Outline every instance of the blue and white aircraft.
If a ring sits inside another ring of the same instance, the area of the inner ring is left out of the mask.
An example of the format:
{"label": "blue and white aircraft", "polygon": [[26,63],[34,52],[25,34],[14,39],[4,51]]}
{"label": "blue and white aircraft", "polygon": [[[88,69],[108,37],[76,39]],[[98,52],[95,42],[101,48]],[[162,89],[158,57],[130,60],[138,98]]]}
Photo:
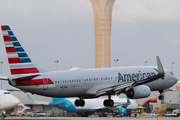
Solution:
{"label": "blue and white aircraft", "polygon": [[178,80],[173,74],[172,72],[168,70],[163,68],[159,58],[157,55],[157,66],[145,66],[123,67],[110,68],[94,69],[89,69],[85,70],[77,69],[62,71],[43,72],[34,65],[21,45],[8,25],[2,25],[1,27],[5,44],[5,48],[7,53],[9,65],[10,67],[11,76],[7,77],[0,77],[3,80],[8,80],[9,84],[22,90],[23,91],[32,92],[30,93],[51,97],[76,97],[80,98],[75,101],[74,105],[83,107],[86,104],[84,99],[91,98],[95,98],[106,95],[109,99],[104,100],[103,104],[107,107],[108,106],[112,107],[114,105],[114,101],[111,99],[111,95],[118,95],[122,93],[126,94],[130,99],[136,99],[148,97],[152,91],[159,91],[160,93],[159,99],[164,99],[164,96],[162,94],[163,90],[167,89],[173,86]]}
{"label": "blue and white aircraft", "polygon": [[29,96],[31,95],[27,95],[30,100],[32,104],[41,105],[48,105],[56,107],[60,109],[67,110],[65,111],[76,113],[84,113],[85,116],[91,115],[95,113],[96,112],[102,112],[100,113],[109,112],[113,112],[118,114],[123,115],[127,112],[131,112],[133,110],[137,109],[138,107],[137,103],[133,100],[128,98],[125,99],[124,97],[123,99],[116,96],[113,96],[112,98],[114,101],[114,106],[112,107],[104,107],[103,103],[104,99],[104,98],[86,99],[85,100],[86,103],[85,106],[81,107],[76,107],[74,104],[74,103],[76,99],[74,98],[52,98],[52,102],[35,101]]}

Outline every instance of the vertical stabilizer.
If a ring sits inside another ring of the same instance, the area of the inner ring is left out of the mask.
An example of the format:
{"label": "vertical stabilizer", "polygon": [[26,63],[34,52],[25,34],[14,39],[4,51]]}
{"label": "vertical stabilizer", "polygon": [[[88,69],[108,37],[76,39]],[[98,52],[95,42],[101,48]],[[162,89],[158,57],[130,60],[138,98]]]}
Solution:
{"label": "vertical stabilizer", "polygon": [[9,64],[10,68],[10,71],[12,75],[23,74],[35,73],[39,73],[39,71],[32,62],[21,45],[18,41],[19,40],[15,37],[14,33],[13,33],[8,25],[2,25],[1,27],[3,35],[4,43],[5,43],[5,47],[7,54]]}

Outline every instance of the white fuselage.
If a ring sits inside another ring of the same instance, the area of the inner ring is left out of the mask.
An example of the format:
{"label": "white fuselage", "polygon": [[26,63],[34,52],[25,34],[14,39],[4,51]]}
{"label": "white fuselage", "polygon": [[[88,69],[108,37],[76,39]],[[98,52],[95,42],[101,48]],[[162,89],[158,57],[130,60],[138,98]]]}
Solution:
{"label": "white fuselage", "polygon": [[[104,99],[104,98],[87,99],[85,99],[85,103],[87,103],[82,107],[76,107],[74,104],[74,103],[76,99],[74,98],[68,98],[60,99],[62,98],[57,98],[51,103],[49,104],[51,105],[60,109],[61,109],[71,112],[93,112],[103,110],[110,110],[112,111],[122,107],[122,105],[127,103],[127,99],[125,98],[123,98],[123,99],[116,96],[113,96],[112,98],[114,101],[114,105],[117,107],[109,108],[104,107],[103,103]],[[131,110],[137,109],[138,105],[137,104],[134,100],[130,99],[130,101],[129,105],[125,108],[127,112],[128,111],[133,111]],[[65,103],[61,105],[58,105],[62,103]]]}
{"label": "white fuselage", "polygon": [[[82,107],[76,107],[76,106],[74,107],[78,110],[79,108],[79,110],[86,109],[90,111],[92,110],[96,110],[102,108],[104,108],[103,102],[104,100],[104,98],[97,98],[93,99],[85,99],[85,103],[87,103]],[[115,96],[111,98],[114,100],[114,106],[118,105],[120,105],[116,107],[119,108],[121,108],[121,105],[127,103],[127,99],[125,98],[121,99],[123,98],[120,99],[119,97],[115,97]],[[130,109],[132,110],[137,109],[138,105],[137,104],[134,100],[130,99],[130,105],[128,105],[126,109]],[[74,103],[76,99],[67,99],[72,103]]]}
{"label": "white fuselage", "polygon": [[5,90],[0,90],[0,111],[7,110],[11,109],[18,105],[20,101],[15,97],[7,91]]}

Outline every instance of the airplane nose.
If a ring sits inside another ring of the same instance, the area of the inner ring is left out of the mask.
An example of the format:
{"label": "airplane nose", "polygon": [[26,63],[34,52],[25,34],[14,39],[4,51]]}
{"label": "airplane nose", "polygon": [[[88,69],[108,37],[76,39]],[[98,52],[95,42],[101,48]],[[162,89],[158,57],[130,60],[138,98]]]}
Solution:
{"label": "airplane nose", "polygon": [[175,85],[178,81],[178,79],[175,75],[174,77],[173,75],[172,80],[174,83]]}
{"label": "airplane nose", "polygon": [[171,75],[167,81],[165,81],[164,88],[165,89],[169,88],[176,84],[178,80],[178,78],[176,76],[172,75],[172,77]]}
{"label": "airplane nose", "polygon": [[18,99],[14,97],[11,103],[12,103],[12,106],[15,106],[19,104],[20,103],[19,99]]}
{"label": "airplane nose", "polygon": [[19,99],[17,99],[13,102],[17,105],[20,103]]}
{"label": "airplane nose", "polygon": [[178,78],[176,76],[175,78],[176,84],[178,82]]}

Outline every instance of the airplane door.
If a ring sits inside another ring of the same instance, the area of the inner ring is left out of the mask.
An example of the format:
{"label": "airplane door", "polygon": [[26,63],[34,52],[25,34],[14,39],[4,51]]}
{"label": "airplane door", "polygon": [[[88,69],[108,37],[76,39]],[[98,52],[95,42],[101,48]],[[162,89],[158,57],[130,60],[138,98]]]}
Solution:
{"label": "airplane door", "polygon": [[47,90],[48,88],[48,78],[44,78],[43,81],[43,90]]}
{"label": "airplane door", "polygon": [[110,83],[114,83],[114,81],[113,78],[114,80],[113,76],[110,76]]}

